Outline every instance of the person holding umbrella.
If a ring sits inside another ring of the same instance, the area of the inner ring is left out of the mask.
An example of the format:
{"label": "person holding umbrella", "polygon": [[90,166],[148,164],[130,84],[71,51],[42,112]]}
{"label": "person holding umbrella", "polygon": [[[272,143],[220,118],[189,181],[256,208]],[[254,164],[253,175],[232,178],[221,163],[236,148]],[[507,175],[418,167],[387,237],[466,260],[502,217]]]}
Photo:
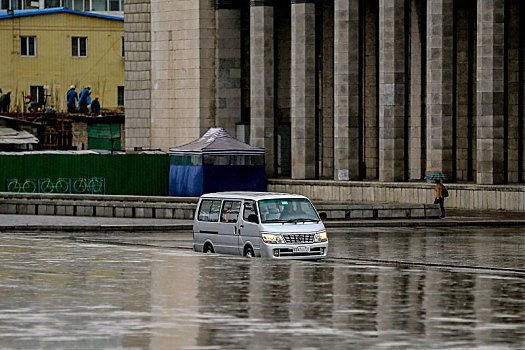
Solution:
{"label": "person holding umbrella", "polygon": [[445,218],[445,213],[444,200],[448,195],[448,191],[442,183],[441,181],[448,179],[448,175],[441,173],[431,173],[424,177],[428,180],[434,180],[436,185],[435,190],[436,195],[435,196],[434,204],[439,204],[441,212],[440,218]]}

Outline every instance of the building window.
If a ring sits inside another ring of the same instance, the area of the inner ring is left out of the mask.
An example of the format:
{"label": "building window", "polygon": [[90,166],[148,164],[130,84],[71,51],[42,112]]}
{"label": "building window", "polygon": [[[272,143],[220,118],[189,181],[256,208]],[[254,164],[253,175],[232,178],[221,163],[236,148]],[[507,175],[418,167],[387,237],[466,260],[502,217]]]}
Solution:
{"label": "building window", "polygon": [[123,11],[122,6],[122,0],[109,0],[109,11]]}
{"label": "building window", "polygon": [[20,52],[21,56],[32,56],[30,57],[36,56],[36,37],[34,36],[21,36],[20,39]]}
{"label": "building window", "polygon": [[107,11],[107,0],[92,0],[91,3],[91,11]]}
{"label": "building window", "polygon": [[118,96],[117,103],[118,101],[118,106],[123,107],[124,105],[124,86],[118,86]]}
{"label": "building window", "polygon": [[42,86],[30,86],[30,90],[31,100],[35,102],[42,103],[44,102],[44,93],[45,95],[44,87]]}
{"label": "building window", "polygon": [[38,9],[39,7],[39,1],[29,0],[23,0],[23,9]]}
{"label": "building window", "polygon": [[84,0],[64,0],[63,5],[64,7],[75,10],[80,11],[85,11],[89,10],[89,1],[85,1],[87,2],[85,5]]}
{"label": "building window", "polygon": [[125,51],[124,42],[125,44],[124,40],[124,36],[122,36],[121,39],[121,51],[122,57],[125,57]]}
{"label": "building window", "polygon": [[61,0],[44,0],[44,8],[54,8],[61,7]]}
{"label": "building window", "polygon": [[87,57],[87,37],[72,37],[72,56],[75,57]]}

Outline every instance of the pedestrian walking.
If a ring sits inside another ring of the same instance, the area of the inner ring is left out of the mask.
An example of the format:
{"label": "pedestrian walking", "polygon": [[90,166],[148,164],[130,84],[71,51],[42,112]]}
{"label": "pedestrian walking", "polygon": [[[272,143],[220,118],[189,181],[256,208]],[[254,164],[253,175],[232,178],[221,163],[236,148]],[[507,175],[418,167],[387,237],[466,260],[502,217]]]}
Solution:
{"label": "pedestrian walking", "polygon": [[448,196],[448,191],[445,187],[441,182],[440,180],[435,180],[436,184],[436,197],[434,203],[437,204],[439,203],[441,212],[440,218],[444,218],[445,216],[444,198]]}
{"label": "pedestrian walking", "polygon": [[9,112],[10,105],[11,99],[11,95],[12,91],[13,90],[9,89],[6,94],[0,96],[0,112]]}
{"label": "pedestrian walking", "polygon": [[101,110],[101,108],[99,100],[99,96],[97,95],[96,95],[94,100],[92,101],[91,106],[91,113],[97,115],[99,115]]}
{"label": "pedestrian walking", "polygon": [[76,87],[75,85],[71,85],[70,89],[68,91],[66,96],[67,104],[67,108],[69,113],[75,113],[76,111],[76,102],[78,99],[78,95],[76,91]]}
{"label": "pedestrian walking", "polygon": [[90,93],[91,87],[89,84],[88,86],[84,88],[81,92],[79,96],[79,111],[82,113],[88,113],[88,105],[92,104],[91,103]]}

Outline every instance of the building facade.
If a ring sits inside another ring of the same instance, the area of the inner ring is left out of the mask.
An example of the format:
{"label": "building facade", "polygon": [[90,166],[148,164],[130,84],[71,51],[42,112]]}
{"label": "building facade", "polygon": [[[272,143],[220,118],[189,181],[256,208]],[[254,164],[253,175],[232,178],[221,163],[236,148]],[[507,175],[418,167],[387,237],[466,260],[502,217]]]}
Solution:
{"label": "building facade", "polygon": [[525,6],[519,0],[300,0],[282,1],[260,0],[187,0],[183,1],[131,0],[125,3],[126,87],[126,144],[128,148],[169,148],[198,138],[210,127],[221,127],[256,146],[265,148],[267,176],[297,179],[374,180],[399,182],[422,180],[428,172],[446,172],[455,181],[482,184],[524,183],[524,60]]}
{"label": "building facade", "polygon": [[25,10],[34,9],[57,8],[64,7],[72,10],[93,12],[111,15],[123,16],[123,6],[124,0],[35,0],[31,1],[17,0],[0,0],[0,9],[5,10],[11,9],[12,10]]}
{"label": "building facade", "polygon": [[21,111],[25,109],[27,100],[24,96],[31,95],[33,101],[42,101],[47,95],[47,105],[54,103],[57,111],[66,111],[66,94],[71,85],[76,85],[78,94],[86,86],[91,85],[92,99],[98,94],[103,110],[122,110],[124,103],[124,52],[123,17],[110,16],[59,8],[38,10],[24,10],[16,11],[11,15],[4,11],[0,11],[0,47],[4,48],[0,53],[0,86],[5,94],[8,89],[12,90],[10,111]]}

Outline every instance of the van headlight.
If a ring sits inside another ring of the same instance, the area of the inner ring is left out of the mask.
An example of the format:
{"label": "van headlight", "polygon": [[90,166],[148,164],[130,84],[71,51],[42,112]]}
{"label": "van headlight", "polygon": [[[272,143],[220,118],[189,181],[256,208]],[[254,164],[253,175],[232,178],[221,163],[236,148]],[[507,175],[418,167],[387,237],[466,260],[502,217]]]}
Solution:
{"label": "van headlight", "polygon": [[329,241],[328,240],[326,231],[322,231],[315,234],[314,238],[314,242],[317,243]]}
{"label": "van headlight", "polygon": [[285,243],[284,239],[280,234],[276,234],[263,232],[262,235],[263,241],[268,244],[283,244]]}

